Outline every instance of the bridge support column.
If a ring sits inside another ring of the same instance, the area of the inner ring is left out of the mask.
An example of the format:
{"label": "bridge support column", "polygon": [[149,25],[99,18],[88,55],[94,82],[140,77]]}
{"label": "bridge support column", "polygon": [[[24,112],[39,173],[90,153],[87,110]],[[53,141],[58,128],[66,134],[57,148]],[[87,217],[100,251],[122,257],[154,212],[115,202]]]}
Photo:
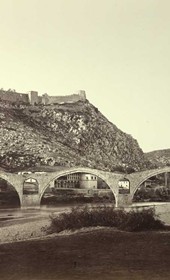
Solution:
{"label": "bridge support column", "polygon": [[118,208],[121,207],[119,208],[123,207],[127,207],[131,205],[132,205],[132,198],[131,194],[118,194],[117,205]]}
{"label": "bridge support column", "polygon": [[23,195],[21,203],[21,208],[23,208],[28,209],[26,208],[31,208],[35,209],[40,208],[40,195],[38,194],[32,194],[28,195]]}
{"label": "bridge support column", "polygon": [[165,187],[169,187],[168,186],[169,181],[168,183],[169,179],[168,181],[169,178],[169,173],[167,172],[164,173],[165,183]]}

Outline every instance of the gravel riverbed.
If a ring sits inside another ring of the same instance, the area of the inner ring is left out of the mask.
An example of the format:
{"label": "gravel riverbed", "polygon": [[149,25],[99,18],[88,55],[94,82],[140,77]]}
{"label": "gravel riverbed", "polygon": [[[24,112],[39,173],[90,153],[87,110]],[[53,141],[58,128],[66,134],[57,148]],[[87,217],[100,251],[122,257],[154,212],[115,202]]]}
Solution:
{"label": "gravel riverbed", "polygon": [[46,236],[46,232],[42,229],[45,227],[50,225],[50,220],[49,218],[45,218],[41,220],[27,221],[21,223],[13,224],[1,227],[0,228],[0,244],[4,243],[13,242],[24,240],[39,238]]}

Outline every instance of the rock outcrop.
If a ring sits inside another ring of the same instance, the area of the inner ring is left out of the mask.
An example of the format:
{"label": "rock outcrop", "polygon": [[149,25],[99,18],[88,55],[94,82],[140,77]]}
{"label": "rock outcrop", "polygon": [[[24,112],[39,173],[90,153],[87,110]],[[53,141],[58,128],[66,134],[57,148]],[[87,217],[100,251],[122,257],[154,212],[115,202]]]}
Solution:
{"label": "rock outcrop", "polygon": [[0,167],[10,170],[17,170],[35,166],[83,166],[111,171],[129,171],[145,169],[147,165],[144,155],[137,142],[132,136],[123,132],[110,122],[91,104],[88,101],[84,102],[79,101],[71,104],[63,104],[44,106],[22,106],[18,107],[8,106],[5,109],[1,101],[0,108]]}

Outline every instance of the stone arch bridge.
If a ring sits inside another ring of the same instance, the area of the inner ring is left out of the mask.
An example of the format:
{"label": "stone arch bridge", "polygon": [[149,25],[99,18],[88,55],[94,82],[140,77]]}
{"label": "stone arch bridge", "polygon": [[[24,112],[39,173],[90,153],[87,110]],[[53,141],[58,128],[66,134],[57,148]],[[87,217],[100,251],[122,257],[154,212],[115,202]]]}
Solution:
{"label": "stone arch bridge", "polygon": [[[113,193],[115,198],[116,207],[124,207],[132,204],[132,201],[134,194],[139,186],[146,180],[151,177],[159,174],[164,173],[170,172],[170,167],[167,167],[149,170],[128,174],[122,173],[110,172],[94,169],[82,167],[75,167],[71,168],[67,168],[59,171],[42,173],[40,172],[29,174],[24,174],[8,173],[0,170],[0,177],[9,183],[14,187],[18,194],[20,200],[20,204],[22,208],[40,208],[41,199],[45,191],[50,183],[62,176],[75,173],[86,173],[94,175],[102,179],[109,186]],[[38,194],[24,194],[23,191],[24,181],[27,179],[34,179],[38,184]],[[127,179],[130,184],[130,189],[129,193],[125,194],[119,194],[119,181],[123,179]]]}

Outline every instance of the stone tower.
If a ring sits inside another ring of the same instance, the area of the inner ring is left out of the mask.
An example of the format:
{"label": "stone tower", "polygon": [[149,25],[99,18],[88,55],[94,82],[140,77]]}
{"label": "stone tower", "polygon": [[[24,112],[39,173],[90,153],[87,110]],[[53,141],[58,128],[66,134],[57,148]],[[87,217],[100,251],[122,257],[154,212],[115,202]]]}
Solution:
{"label": "stone tower", "polygon": [[76,92],[78,93],[76,94],[79,94],[81,100],[84,101],[86,100],[86,94],[84,90],[80,90]]}
{"label": "stone tower", "polygon": [[38,92],[36,91],[30,91],[29,94],[30,104],[33,105],[40,103],[39,102],[38,96]]}

